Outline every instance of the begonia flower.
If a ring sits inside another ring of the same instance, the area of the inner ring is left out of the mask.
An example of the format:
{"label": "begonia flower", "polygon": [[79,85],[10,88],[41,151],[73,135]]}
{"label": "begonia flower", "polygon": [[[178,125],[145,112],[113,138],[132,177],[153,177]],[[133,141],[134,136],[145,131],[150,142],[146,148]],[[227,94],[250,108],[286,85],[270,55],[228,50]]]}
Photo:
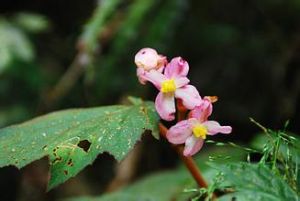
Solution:
{"label": "begonia flower", "polygon": [[135,63],[137,67],[137,75],[139,79],[140,83],[145,84],[145,82],[148,80],[145,78],[145,74],[153,70],[160,72],[162,72],[164,68],[167,63],[167,60],[165,56],[161,55],[158,54],[157,51],[151,48],[142,48],[135,56]]}
{"label": "begonia flower", "polygon": [[177,57],[172,59],[170,63],[168,63],[164,70],[163,74],[157,71],[151,71],[145,74],[144,78],[154,84],[156,88],[160,91],[156,98],[155,102],[155,106],[157,111],[161,118],[165,120],[170,121],[175,119],[175,115],[176,110],[175,105],[175,98],[181,99],[183,104],[186,108],[190,110],[200,104],[202,100],[197,89],[193,86],[188,84],[190,80],[186,77],[189,70],[189,66],[187,62],[180,57]]}
{"label": "begonia flower", "polygon": [[216,96],[205,96],[202,100],[200,105],[199,106],[196,110],[192,110],[189,114],[189,117],[197,117],[198,120],[203,122],[204,120],[205,122],[212,113],[213,108],[212,103],[216,102],[218,99],[218,97]]}
{"label": "begonia flower", "polygon": [[175,125],[170,128],[167,133],[166,136],[169,142],[175,144],[181,144],[185,143],[183,154],[186,156],[191,156],[197,153],[202,147],[207,136],[208,135],[214,135],[220,133],[227,134],[231,133],[232,129],[230,126],[222,126],[216,121],[207,120],[208,116],[212,113],[212,108],[211,103],[209,99],[203,99],[202,103],[190,112],[189,117],[191,118],[179,122]]}

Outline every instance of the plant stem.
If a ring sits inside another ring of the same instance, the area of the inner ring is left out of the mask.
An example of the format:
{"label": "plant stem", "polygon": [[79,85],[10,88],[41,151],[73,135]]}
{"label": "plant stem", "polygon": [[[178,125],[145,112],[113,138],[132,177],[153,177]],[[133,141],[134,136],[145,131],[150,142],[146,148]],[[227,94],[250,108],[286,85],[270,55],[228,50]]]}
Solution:
{"label": "plant stem", "polygon": [[177,99],[177,112],[178,110],[177,115],[177,121],[181,121],[185,119],[186,117],[187,110],[184,106],[181,100],[179,99]]}
{"label": "plant stem", "polygon": [[[201,173],[195,162],[192,157],[187,157],[183,155],[183,146],[181,145],[172,145],[172,146],[176,151],[187,168],[200,188],[208,188],[207,182],[206,182]],[[166,134],[168,130],[162,123],[159,123],[159,130],[162,137],[166,138]],[[217,196],[213,192],[212,196],[212,200],[216,200]]]}
{"label": "plant stem", "polygon": [[[207,182],[205,180],[202,175],[193,158],[191,157],[187,157],[183,155],[183,151],[184,147],[181,145],[176,145],[172,144],[172,146],[180,157],[198,185],[201,188],[208,188]],[[180,99],[177,99],[177,120],[178,122],[183,120],[187,118],[186,117],[187,110]],[[162,123],[159,123],[159,130],[162,137],[166,138],[166,134],[168,130]],[[217,196],[213,193],[212,194],[212,200],[216,200]]]}

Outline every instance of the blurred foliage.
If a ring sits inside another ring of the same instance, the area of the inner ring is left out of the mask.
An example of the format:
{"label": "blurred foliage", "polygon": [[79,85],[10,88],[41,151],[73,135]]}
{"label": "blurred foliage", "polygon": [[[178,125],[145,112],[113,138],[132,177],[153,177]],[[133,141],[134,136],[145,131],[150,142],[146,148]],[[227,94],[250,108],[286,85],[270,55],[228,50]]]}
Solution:
{"label": "blurred foliage", "polygon": [[14,58],[19,59],[25,61],[30,61],[32,60],[34,56],[32,44],[29,41],[24,32],[17,27],[12,24],[11,24],[3,19],[1,19],[0,24],[0,42],[1,40],[0,47],[0,62],[1,60],[0,67],[0,72],[3,73],[7,67],[11,64]]}
{"label": "blurred foliage", "polygon": [[[36,107],[36,104],[31,110],[28,106],[34,103],[38,102],[27,98],[33,95],[38,98],[39,89],[44,85],[40,70],[34,62],[35,61],[36,53],[34,46],[31,39],[32,33],[36,34],[46,30],[48,26],[48,21],[40,15],[25,13],[20,13],[14,16],[13,16],[11,20],[3,17],[0,18],[0,69],[0,100],[1,104],[0,121],[0,127],[19,121],[24,120],[32,115]],[[13,92],[13,97],[7,96]]]}
{"label": "blurred foliage", "polygon": [[[146,178],[119,192],[112,193],[101,197],[85,197],[79,198],[67,199],[64,201],[166,201],[171,200],[178,201],[182,201],[186,200],[189,196],[183,194],[182,190],[184,186],[188,186],[191,180],[191,178],[186,171],[171,171],[169,172],[159,173],[151,175]],[[164,188],[161,187],[164,186]]]}
{"label": "blurred foliage", "polygon": [[[40,56],[29,65],[34,65],[34,71],[40,71],[45,76],[35,85],[39,90],[33,92],[38,107],[29,110],[33,117],[36,113],[42,113],[55,109],[78,106],[84,106],[115,103],[128,94],[150,97],[154,96],[137,83],[133,62],[133,56],[138,49],[145,46],[150,46],[167,55],[181,55],[189,61],[191,68],[190,76],[193,84],[197,85],[203,95],[217,95],[221,98],[223,107],[216,105],[217,114],[220,119],[230,119],[237,132],[244,132],[245,128],[249,134],[255,130],[248,125],[247,117],[253,116],[260,121],[273,127],[284,120],[291,119],[291,129],[300,130],[296,124],[300,108],[297,103],[299,99],[299,63],[297,55],[299,45],[297,19],[300,19],[299,12],[299,5],[291,0],[287,1],[241,2],[234,0],[223,2],[212,1],[206,2],[175,0],[147,1],[135,0],[120,1],[115,0],[111,1],[89,2],[90,10],[77,16],[71,22],[59,21],[58,17],[65,19],[62,12],[59,17],[53,13],[47,13],[53,21],[51,30],[41,36],[27,39],[35,44]],[[11,16],[9,21],[14,23],[23,33],[33,29],[42,30],[50,24],[45,17],[22,13]],[[75,76],[67,77],[66,82],[67,90],[58,98],[54,101],[46,98],[68,71],[75,72]],[[74,2],[74,12],[80,13],[79,2]],[[25,51],[28,55],[35,51],[31,44],[31,50]],[[30,79],[35,79],[42,74],[33,74]],[[79,67],[72,69],[73,64],[80,63]],[[53,10],[55,5],[50,4],[49,10]],[[16,65],[24,64],[13,64],[14,68],[20,68]],[[14,50],[16,55],[20,55],[19,51]],[[81,16],[87,16],[84,21]],[[26,102],[27,95],[22,100]],[[67,2],[63,5],[70,6]],[[24,86],[29,86],[25,81]]]}
{"label": "blurred foliage", "polygon": [[48,26],[47,20],[43,17],[39,15],[32,14],[26,13],[18,13],[12,21],[8,21],[8,20],[4,18],[0,18],[0,42],[1,40],[0,47],[0,73],[4,73],[5,69],[11,66],[14,60],[18,60],[22,61],[29,62],[33,60],[35,56],[34,48],[26,32],[26,31],[34,33],[38,33],[45,30]]}
{"label": "blurred foliage", "polygon": [[[172,30],[177,21],[177,18],[185,7],[183,0],[168,1],[136,0],[128,8],[127,15],[121,14],[114,20],[121,20],[117,18],[123,18],[123,20],[119,22],[119,26],[112,35],[113,38],[106,52],[102,54],[94,73],[94,82],[96,88],[92,91],[105,102],[106,97],[115,97],[116,94],[129,93],[133,93],[139,96],[142,92],[137,84],[135,76],[135,68],[133,64],[133,59],[134,55],[139,48],[146,46],[157,47],[161,47],[162,51],[166,46],[165,40],[172,36]],[[151,15],[155,10],[155,14],[154,19]],[[138,93],[135,91],[137,90],[141,91]],[[148,24],[151,26],[144,26]],[[156,23],[150,23],[154,21]]]}
{"label": "blurred foliage", "polygon": [[50,25],[49,24],[49,23],[45,17],[37,14],[27,13],[18,13],[15,18],[15,21],[18,26],[22,29],[29,32],[34,33],[39,33],[48,29]]}
{"label": "blurred foliage", "polygon": [[99,37],[105,29],[106,24],[107,22],[107,18],[109,18],[117,8],[118,4],[120,4],[120,0],[112,0],[110,1],[102,1],[101,4],[99,0],[99,4],[94,12],[94,14],[84,27],[84,29],[82,34],[80,38],[80,41],[85,44],[84,45],[85,51],[92,53],[97,49],[99,44],[98,41]]}

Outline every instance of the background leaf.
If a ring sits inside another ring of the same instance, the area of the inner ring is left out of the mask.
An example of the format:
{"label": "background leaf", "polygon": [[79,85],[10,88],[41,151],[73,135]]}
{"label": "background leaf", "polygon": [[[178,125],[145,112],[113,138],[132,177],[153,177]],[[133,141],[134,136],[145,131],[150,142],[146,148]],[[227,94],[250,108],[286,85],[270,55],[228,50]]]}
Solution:
{"label": "background leaf", "polygon": [[[279,150],[279,155],[285,159],[286,159],[290,158],[295,164],[300,162],[300,157],[300,143],[299,145],[300,140],[298,136],[292,133],[285,133],[285,135],[289,137],[289,141],[288,142],[284,141],[283,143],[280,143]],[[269,136],[264,133],[258,133],[251,143],[251,146],[258,150],[259,150],[263,151],[266,146],[272,147],[271,146],[273,145],[277,135],[279,135],[275,132],[273,131],[268,134],[271,135]]]}
{"label": "background leaf", "polygon": [[44,16],[32,13],[18,13],[15,18],[15,20],[16,24],[22,28],[24,30],[33,33],[38,33],[45,30],[49,27],[49,23],[47,19]]}
{"label": "background leaf", "polygon": [[221,201],[228,201],[233,199],[234,196],[236,200],[250,201],[254,200],[259,201],[266,201],[264,200],[273,201],[280,201],[287,200],[292,201],[296,201],[300,198],[296,194],[283,179],[273,174],[269,168],[263,164],[237,163],[232,164],[220,166],[217,169],[224,173],[225,180],[231,184],[235,188],[236,192],[224,196],[219,199]]}
{"label": "background leaf", "polygon": [[191,177],[187,171],[178,170],[176,171],[171,171],[159,173],[147,176],[147,177],[135,183],[129,187],[117,192],[104,195],[100,197],[89,197],[71,198],[63,201],[167,201],[172,200],[176,201],[183,200],[187,200],[189,195],[183,193],[183,188],[190,186],[194,183]]}
{"label": "background leaf", "polygon": [[34,57],[34,51],[32,45],[27,37],[23,32],[23,31],[18,28],[14,25],[5,20],[0,18],[0,42],[1,40],[0,47],[0,73],[6,69],[11,63],[14,59],[18,59],[24,61],[29,61],[33,59]]}
{"label": "background leaf", "polygon": [[105,24],[107,20],[112,14],[116,9],[120,2],[120,0],[106,0],[102,1],[99,1],[98,5],[91,20],[84,26],[84,29],[80,39],[85,45],[89,53],[94,52],[97,47],[98,43],[97,42],[98,39],[100,34],[105,30]]}
{"label": "background leaf", "polygon": [[[138,181],[130,186],[123,189],[117,192],[105,194],[103,196],[91,197],[87,197],[71,198],[63,201],[171,201],[185,201],[196,196],[197,189],[196,184],[187,169],[182,164],[176,170],[172,171],[167,171],[150,175]],[[215,147],[204,151],[196,157],[196,162],[206,180],[210,184],[212,184],[214,177],[218,174],[218,170],[215,169],[206,164],[212,154],[220,156],[220,158],[214,158],[213,160],[215,164],[219,166],[222,162],[229,161],[236,161],[240,160],[245,157],[245,152],[241,151],[236,148],[228,147]],[[184,193],[185,189],[189,190],[192,189],[192,191],[188,193]],[[223,159],[230,154],[231,158]]]}
{"label": "background leaf", "polygon": [[33,161],[49,155],[51,168],[51,178],[49,182],[49,189],[54,187],[72,177],[85,167],[93,162],[96,158],[98,154],[106,151],[113,155],[117,160],[121,160],[129,152],[145,130],[151,130],[153,134],[157,137],[157,123],[159,119],[156,113],[152,102],[142,102],[139,104],[128,106],[112,106],[84,109],[74,109],[56,112],[40,117],[34,119],[25,123],[9,127],[0,130],[0,167],[11,165],[21,168]]}

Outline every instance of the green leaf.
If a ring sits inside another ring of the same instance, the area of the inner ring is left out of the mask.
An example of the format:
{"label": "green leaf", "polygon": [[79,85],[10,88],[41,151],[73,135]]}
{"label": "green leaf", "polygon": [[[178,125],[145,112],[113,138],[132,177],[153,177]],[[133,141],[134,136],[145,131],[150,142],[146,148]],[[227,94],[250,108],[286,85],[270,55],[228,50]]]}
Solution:
{"label": "green leaf", "polygon": [[191,177],[187,171],[170,171],[168,172],[158,173],[149,176],[118,192],[107,194],[103,196],[95,197],[88,197],[72,198],[64,201],[171,201],[169,200],[177,201],[181,201],[186,200],[190,195],[183,193],[183,189],[193,183]]}
{"label": "green leaf", "polygon": [[141,99],[130,96],[128,98],[129,102],[133,104],[133,105],[137,105],[142,103],[142,100]]}
{"label": "green leaf", "polygon": [[30,42],[27,37],[19,28],[3,19],[0,19],[0,69],[0,73],[6,69],[11,63],[15,58],[19,59],[23,61],[29,61],[33,59],[34,57],[34,53],[33,48]]}
{"label": "green leaf", "polygon": [[[48,188],[51,189],[61,183],[74,176],[85,167],[93,162],[99,153],[108,152],[114,156],[118,161],[122,160],[140,138],[142,133],[146,130],[151,130],[154,136],[158,138],[157,125],[159,119],[152,102],[141,102],[140,104],[125,106],[119,105],[85,109],[73,109],[52,113],[21,124],[5,128],[0,130],[0,167],[11,165],[21,168],[35,160],[39,159],[45,156],[49,156],[50,160],[51,177]],[[85,143],[85,146],[80,145]]]}
{"label": "green leaf", "polygon": [[109,17],[114,13],[121,1],[119,0],[105,0],[103,1],[99,1],[98,5],[92,17],[88,23],[84,26],[84,29],[82,34],[80,38],[85,45],[85,48],[86,46],[88,52],[92,53],[96,49],[98,44],[97,40],[98,40],[99,36],[105,29],[106,23]]}
{"label": "green leaf", "polygon": [[[119,27],[118,26],[117,32],[111,44],[108,54],[104,56],[101,60],[101,65],[107,67],[103,68],[99,68],[95,69],[96,75],[94,79],[97,80],[97,91],[101,91],[100,97],[103,97],[103,93],[120,93],[120,89],[124,87],[121,77],[122,73],[133,75],[134,67],[129,72],[127,68],[121,69],[117,67],[124,64],[119,62],[124,60],[119,58],[124,58],[124,54],[127,57],[129,49],[127,48],[133,45],[134,40],[136,40],[139,32],[137,30],[141,29],[141,25],[145,22],[143,21],[151,9],[158,2],[151,0],[134,0],[128,7],[128,14],[124,16]],[[132,85],[129,78],[128,83]],[[114,73],[119,71],[119,74]],[[133,83],[136,85],[137,81]],[[109,76],[113,74],[115,76]]]}
{"label": "green leaf", "polygon": [[275,131],[271,131],[270,133],[269,131],[269,137],[267,134],[263,133],[258,133],[254,139],[252,141],[250,145],[256,149],[263,151],[266,145],[269,147],[272,147],[274,143],[275,139],[279,137],[278,134],[284,135],[285,140],[280,143],[279,150],[279,156],[284,158],[286,160],[290,157],[291,160],[295,163],[299,163],[300,159],[300,138],[296,135],[291,133],[283,132],[279,132],[279,134]]}
{"label": "green leaf", "polygon": [[[117,192],[106,194],[102,196],[92,197],[88,197],[72,198],[64,201],[171,201],[185,201],[189,198],[194,197],[197,190],[196,184],[187,169],[182,165],[175,171],[171,171],[153,174],[146,177],[128,187],[125,188]],[[202,152],[198,155],[196,161],[202,173],[208,184],[212,184],[214,178],[218,172],[215,168],[208,168],[209,166],[204,163],[209,160],[209,156],[219,154],[230,155],[231,152],[233,156],[229,161],[235,161],[239,160],[245,156],[245,153],[239,153],[237,148],[227,147],[216,147],[213,149],[209,149]],[[193,192],[184,193],[184,189],[191,190]]]}
{"label": "green leaf", "polygon": [[49,25],[49,23],[45,17],[41,15],[30,13],[18,13],[15,18],[15,22],[23,29],[30,32],[35,33],[37,33],[43,31],[47,29]]}
{"label": "green leaf", "polygon": [[266,201],[264,200],[273,201],[280,201],[287,200],[292,201],[296,201],[300,198],[297,195],[289,186],[285,181],[276,175],[274,175],[270,169],[266,166],[262,164],[238,163],[235,163],[227,165],[219,166],[218,168],[224,175],[225,181],[229,182],[231,186],[235,189],[235,192],[224,196],[219,199],[221,201],[227,201],[232,200],[234,196],[236,200],[249,201]]}

